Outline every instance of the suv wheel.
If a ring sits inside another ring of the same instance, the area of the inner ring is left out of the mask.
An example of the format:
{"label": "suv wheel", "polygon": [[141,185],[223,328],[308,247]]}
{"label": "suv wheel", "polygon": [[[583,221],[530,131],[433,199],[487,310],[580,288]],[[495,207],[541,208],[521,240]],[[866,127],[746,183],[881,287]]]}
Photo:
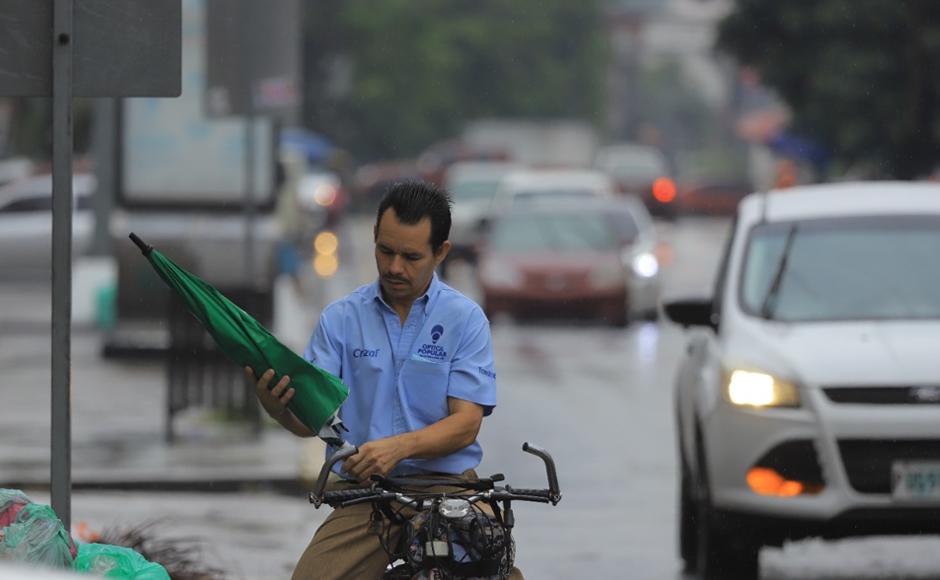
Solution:
{"label": "suv wheel", "polygon": [[695,532],[694,544],[696,569],[705,580],[759,580],[759,558],[760,544],[745,536],[722,528],[716,520],[716,511],[712,506],[703,445],[699,434],[697,445],[698,462],[695,480],[694,518]]}
{"label": "suv wheel", "polygon": [[679,505],[679,550],[685,572],[695,572],[697,568],[697,552],[696,538],[697,534],[696,523],[696,505],[692,495],[692,482],[686,462],[682,459]]}

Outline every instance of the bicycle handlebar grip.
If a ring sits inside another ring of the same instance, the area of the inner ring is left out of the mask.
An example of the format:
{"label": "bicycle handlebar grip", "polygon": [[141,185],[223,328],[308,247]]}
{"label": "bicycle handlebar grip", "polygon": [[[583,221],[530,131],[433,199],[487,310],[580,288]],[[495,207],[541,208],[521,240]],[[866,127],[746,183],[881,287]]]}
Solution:
{"label": "bicycle handlebar grip", "polygon": [[558,503],[561,499],[561,495],[559,486],[554,462],[550,454],[545,450],[541,448],[525,442],[522,447],[523,451],[535,455],[544,461],[549,487],[550,499],[553,505]]}
{"label": "bicycle handlebar grip", "polygon": [[552,491],[545,489],[531,489],[511,488],[511,492],[516,495],[528,496],[544,498],[550,500],[552,495]]}
{"label": "bicycle handlebar grip", "polygon": [[356,488],[354,489],[328,491],[322,494],[322,502],[331,505],[343,503],[347,501],[363,498],[376,495],[376,492],[368,488]]}

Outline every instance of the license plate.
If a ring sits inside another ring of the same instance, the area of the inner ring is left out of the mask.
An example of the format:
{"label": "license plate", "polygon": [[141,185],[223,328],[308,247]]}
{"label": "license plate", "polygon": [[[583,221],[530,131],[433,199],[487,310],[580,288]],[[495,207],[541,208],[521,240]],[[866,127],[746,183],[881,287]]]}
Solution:
{"label": "license plate", "polygon": [[927,500],[940,501],[940,462],[897,461],[892,464],[892,482],[893,498],[903,500]]}

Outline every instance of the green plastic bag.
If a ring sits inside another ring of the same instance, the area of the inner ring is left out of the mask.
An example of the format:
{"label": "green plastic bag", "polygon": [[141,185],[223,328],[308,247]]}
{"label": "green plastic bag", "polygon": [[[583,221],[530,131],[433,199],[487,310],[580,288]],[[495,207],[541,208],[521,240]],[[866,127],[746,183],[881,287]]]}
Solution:
{"label": "green plastic bag", "polygon": [[123,580],[170,580],[170,576],[162,565],[148,561],[141,554],[130,548],[106,544],[79,544],[78,554],[73,564],[73,570]]}
{"label": "green plastic bag", "polygon": [[71,566],[73,559],[72,549],[74,545],[69,534],[51,507],[42,504],[30,503],[23,506],[16,516],[16,521],[0,531],[0,560],[4,559],[62,568]]}

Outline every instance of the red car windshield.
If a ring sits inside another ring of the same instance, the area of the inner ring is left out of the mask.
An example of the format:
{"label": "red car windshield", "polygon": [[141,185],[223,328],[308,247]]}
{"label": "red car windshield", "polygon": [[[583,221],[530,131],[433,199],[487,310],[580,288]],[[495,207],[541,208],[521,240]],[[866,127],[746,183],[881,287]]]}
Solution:
{"label": "red car windshield", "polygon": [[615,238],[605,215],[585,212],[573,212],[571,213],[535,213],[523,215],[514,215],[501,220],[496,227],[492,240],[492,247],[497,250],[508,253],[539,252],[550,251],[559,252],[608,251],[616,247]]}

